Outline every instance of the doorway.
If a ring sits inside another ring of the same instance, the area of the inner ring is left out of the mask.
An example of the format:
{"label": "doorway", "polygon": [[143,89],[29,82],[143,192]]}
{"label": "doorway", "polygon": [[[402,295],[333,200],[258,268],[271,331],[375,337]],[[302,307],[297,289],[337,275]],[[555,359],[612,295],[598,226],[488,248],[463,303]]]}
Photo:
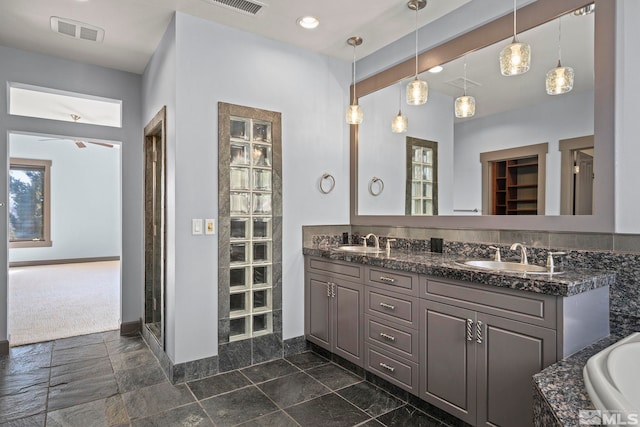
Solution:
{"label": "doorway", "polygon": [[120,322],[121,189],[120,146],[118,142],[87,140],[70,137],[9,132],[9,165],[8,238],[9,242],[8,307],[8,325],[10,345],[14,346],[117,329]]}
{"label": "doorway", "polygon": [[562,154],[561,160],[562,164],[561,169],[561,215],[592,215],[593,211],[593,185],[594,175],[593,171],[594,155],[594,135],[580,137],[562,140],[559,141],[559,149]]}
{"label": "doorway", "polygon": [[145,266],[145,325],[164,350],[165,342],[165,327],[164,323],[165,303],[165,222],[165,214],[166,210],[165,201],[165,163],[166,107],[163,107],[144,129],[145,171]]}

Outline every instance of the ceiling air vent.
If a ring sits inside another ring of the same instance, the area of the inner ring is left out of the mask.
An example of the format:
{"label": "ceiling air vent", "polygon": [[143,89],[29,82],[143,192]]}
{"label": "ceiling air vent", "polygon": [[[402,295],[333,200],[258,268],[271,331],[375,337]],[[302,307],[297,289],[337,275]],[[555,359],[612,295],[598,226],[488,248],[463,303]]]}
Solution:
{"label": "ceiling air vent", "polygon": [[96,42],[102,42],[104,37],[104,30],[101,28],[81,22],[69,19],[52,16],[50,19],[51,29],[55,32],[60,34],[78,39],[86,40]]}
{"label": "ceiling air vent", "polygon": [[255,15],[266,5],[257,1],[241,0],[205,0],[205,1],[231,9],[245,14],[251,15]]}

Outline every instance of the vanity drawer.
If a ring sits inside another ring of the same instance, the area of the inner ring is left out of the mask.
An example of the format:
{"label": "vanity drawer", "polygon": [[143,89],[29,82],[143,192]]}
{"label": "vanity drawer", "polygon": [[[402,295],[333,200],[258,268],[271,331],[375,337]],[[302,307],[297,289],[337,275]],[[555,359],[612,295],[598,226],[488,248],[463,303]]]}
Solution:
{"label": "vanity drawer", "polygon": [[419,377],[418,366],[416,363],[403,359],[377,347],[365,342],[365,368],[369,371],[384,379],[413,394],[418,395],[418,381]]}
{"label": "vanity drawer", "polygon": [[366,267],[365,274],[367,284],[371,286],[392,290],[401,293],[411,295],[418,296],[419,284],[418,275],[397,271],[372,267]]}
{"label": "vanity drawer", "polygon": [[392,325],[379,318],[365,314],[365,337],[370,343],[394,353],[414,362],[418,362],[418,331],[404,326],[396,325]]}
{"label": "vanity drawer", "polygon": [[338,275],[352,281],[362,282],[364,278],[363,271],[363,267],[356,264],[337,261],[328,260],[320,258],[308,257],[307,260],[307,267],[309,271],[323,274],[331,276],[335,276]]}
{"label": "vanity drawer", "polygon": [[378,317],[416,329],[418,325],[418,298],[401,295],[381,289],[369,287],[365,287],[365,313]]}
{"label": "vanity drawer", "polygon": [[420,297],[439,302],[464,307],[486,313],[555,329],[557,316],[556,309],[557,302],[556,297],[532,292],[526,292],[485,285],[478,285],[462,282],[446,282],[439,279],[435,280],[430,278],[421,277]]}

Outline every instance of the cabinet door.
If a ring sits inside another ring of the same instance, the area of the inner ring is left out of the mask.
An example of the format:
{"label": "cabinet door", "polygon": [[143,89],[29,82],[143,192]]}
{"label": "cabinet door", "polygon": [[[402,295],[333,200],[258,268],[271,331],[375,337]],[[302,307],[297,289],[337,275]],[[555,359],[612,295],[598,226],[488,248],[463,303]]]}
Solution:
{"label": "cabinet door", "polygon": [[364,299],[363,285],[340,280],[333,280],[334,287],[333,298],[334,309],[333,338],[333,352],[338,355],[362,367],[364,362],[363,353],[363,345],[364,341],[363,330],[363,321]]}
{"label": "cabinet door", "polygon": [[478,426],[522,427],[533,425],[533,409],[532,376],[556,361],[556,334],[554,330],[486,314],[478,313],[477,318],[480,333],[476,337],[478,348],[477,368],[478,372]]}
{"label": "cabinet door", "polygon": [[305,296],[305,333],[306,339],[328,350],[331,350],[331,335],[332,331],[331,314],[332,301],[331,296],[330,284],[326,277],[310,274],[306,277]]}
{"label": "cabinet door", "polygon": [[475,426],[476,418],[476,347],[474,331],[476,313],[470,310],[422,299],[420,309],[420,384],[421,398]]}

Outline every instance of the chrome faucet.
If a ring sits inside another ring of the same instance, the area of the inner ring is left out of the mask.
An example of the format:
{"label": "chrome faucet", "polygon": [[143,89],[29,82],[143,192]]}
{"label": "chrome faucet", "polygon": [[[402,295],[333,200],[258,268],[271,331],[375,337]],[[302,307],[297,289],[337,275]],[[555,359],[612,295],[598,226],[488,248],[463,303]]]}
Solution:
{"label": "chrome faucet", "polygon": [[489,246],[489,249],[491,249],[495,250],[494,259],[495,262],[501,262],[501,257],[500,248],[495,246]]}
{"label": "chrome faucet", "polygon": [[364,237],[362,237],[363,241],[363,246],[366,247],[367,245],[367,241],[370,237],[374,237],[375,247],[376,250],[380,250],[379,242],[379,238],[374,234],[372,233],[370,233]]}
{"label": "chrome faucet", "polygon": [[518,246],[520,248],[521,258],[520,263],[523,264],[528,264],[528,262],[525,245],[521,243],[513,243],[510,249],[513,250],[517,250]]}

